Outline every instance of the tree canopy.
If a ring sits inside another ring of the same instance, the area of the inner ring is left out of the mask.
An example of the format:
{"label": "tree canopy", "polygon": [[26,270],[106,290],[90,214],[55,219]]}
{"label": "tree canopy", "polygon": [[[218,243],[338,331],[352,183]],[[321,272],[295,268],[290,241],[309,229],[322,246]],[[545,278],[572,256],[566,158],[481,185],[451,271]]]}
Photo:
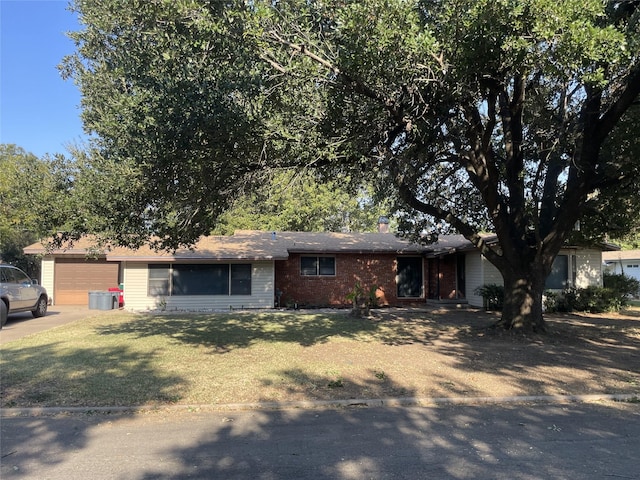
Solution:
{"label": "tree canopy", "polygon": [[375,231],[380,216],[386,215],[390,206],[376,200],[370,188],[362,186],[355,192],[335,181],[320,179],[308,172],[283,171],[274,175],[271,181],[240,198],[226,211],[218,217],[213,233],[220,234],[231,234],[237,230],[294,231],[322,232],[327,231],[339,232],[352,231],[360,232]]}
{"label": "tree canopy", "polygon": [[28,259],[22,252],[23,247],[39,239],[52,235],[60,226],[64,226],[64,220],[68,213],[67,195],[70,184],[69,163],[61,156],[40,158],[13,144],[0,144],[0,219],[0,260],[19,266],[31,274],[34,274],[35,265],[32,259]]}
{"label": "tree canopy", "polygon": [[[163,247],[191,241],[210,230],[217,217],[232,201],[275,169],[305,167],[338,179],[364,179],[375,184],[378,194],[394,200],[404,226],[418,237],[440,225],[452,227],[474,243],[503,276],[505,285],[503,325],[544,330],[541,295],[555,256],[587,213],[637,194],[638,157],[637,114],[632,109],[640,91],[640,13],[638,1],[566,0],[366,0],[356,1],[260,0],[223,2],[199,0],[75,0],[84,30],[73,33],[78,52],[64,61],[63,72],[76,80],[82,90],[85,127],[97,135],[90,163],[109,164],[126,173],[127,181],[117,184],[125,209],[115,219],[122,240],[157,234]],[[497,233],[498,244],[487,244],[479,233],[489,230]]]}

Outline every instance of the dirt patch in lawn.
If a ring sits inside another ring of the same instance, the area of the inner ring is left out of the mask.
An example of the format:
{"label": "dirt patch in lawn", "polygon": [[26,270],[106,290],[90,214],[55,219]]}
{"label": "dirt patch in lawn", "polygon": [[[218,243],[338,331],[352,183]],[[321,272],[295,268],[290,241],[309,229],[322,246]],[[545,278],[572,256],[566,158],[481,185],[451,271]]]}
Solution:
{"label": "dirt patch in lawn", "polygon": [[555,315],[547,317],[549,332],[543,335],[524,335],[493,328],[498,314],[480,311],[422,310],[375,310],[369,320],[379,325],[374,334],[375,341],[352,342],[335,339],[298,351],[300,364],[305,366],[305,370],[281,371],[279,381],[260,385],[261,400],[347,399],[352,398],[485,396],[613,394],[623,393],[640,394],[640,318],[627,315]]}

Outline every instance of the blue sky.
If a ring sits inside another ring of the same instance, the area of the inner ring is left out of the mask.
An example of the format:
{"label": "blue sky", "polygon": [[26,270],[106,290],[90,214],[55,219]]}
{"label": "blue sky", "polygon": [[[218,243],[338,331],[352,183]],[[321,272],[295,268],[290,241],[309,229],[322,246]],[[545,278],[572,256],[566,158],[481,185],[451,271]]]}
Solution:
{"label": "blue sky", "polygon": [[74,44],[64,33],[80,29],[75,15],[67,9],[68,0],[0,0],[0,143],[15,144],[38,156],[46,154],[66,153],[68,144],[80,143],[85,137],[80,119],[80,93],[72,81],[62,79],[56,67],[64,56],[74,52]]}

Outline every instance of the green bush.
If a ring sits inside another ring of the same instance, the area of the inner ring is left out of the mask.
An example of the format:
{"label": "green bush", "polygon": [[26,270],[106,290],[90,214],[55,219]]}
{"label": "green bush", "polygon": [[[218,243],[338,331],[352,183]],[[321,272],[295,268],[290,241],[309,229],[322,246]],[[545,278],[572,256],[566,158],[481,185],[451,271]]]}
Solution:
{"label": "green bush", "polygon": [[617,292],[622,298],[627,300],[631,297],[638,297],[640,294],[640,281],[632,277],[622,274],[613,274],[605,273],[603,276],[603,284],[605,288],[609,288]]}
{"label": "green bush", "polygon": [[579,289],[567,289],[561,293],[546,291],[545,295],[544,304],[546,312],[566,312],[577,311],[593,313],[612,312],[618,311],[628,305],[631,298],[639,293],[640,282],[634,278],[623,275],[611,274],[603,274],[603,287],[591,286]]}
{"label": "green bush", "polygon": [[544,291],[543,302],[544,311],[549,313],[553,313],[559,311],[559,305],[562,299],[561,295],[556,292],[550,291]]}
{"label": "green bush", "polygon": [[[618,311],[630,304],[631,298],[640,294],[640,282],[636,279],[625,275],[605,274],[603,278],[603,287],[593,286],[577,289],[567,289],[561,292],[545,291],[543,303],[545,312],[551,313],[556,312],[567,312],[576,311],[593,313],[612,312]],[[475,289],[474,293],[484,298],[484,308],[488,310],[501,310],[504,302],[504,287],[496,284],[485,284]]]}
{"label": "green bush", "polygon": [[372,286],[366,291],[359,281],[356,281],[353,290],[346,295],[346,299],[352,304],[352,315],[357,317],[364,316],[369,316],[369,309],[379,307],[379,300],[377,296],[377,291],[380,287],[376,285]]}
{"label": "green bush", "polygon": [[475,294],[483,297],[483,302],[485,310],[502,310],[504,302],[504,288],[502,285],[492,284],[486,284],[476,288],[474,291]]}
{"label": "green bush", "polygon": [[590,286],[588,287],[576,290],[575,299],[573,301],[572,310],[594,313],[617,311],[622,307],[621,297],[612,289],[603,287]]}

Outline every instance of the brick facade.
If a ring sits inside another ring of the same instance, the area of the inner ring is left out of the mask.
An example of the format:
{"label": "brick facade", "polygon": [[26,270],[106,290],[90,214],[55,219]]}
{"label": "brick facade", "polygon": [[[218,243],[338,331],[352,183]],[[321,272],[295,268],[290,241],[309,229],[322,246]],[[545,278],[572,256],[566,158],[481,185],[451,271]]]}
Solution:
{"label": "brick facade", "polygon": [[358,281],[367,292],[371,286],[378,286],[377,296],[381,305],[395,306],[410,303],[423,302],[425,299],[405,299],[397,297],[396,274],[396,254],[350,254],[322,255],[335,257],[335,276],[305,276],[300,274],[300,260],[301,254],[292,253],[287,261],[275,261],[275,283],[276,291],[282,292],[280,305],[284,306],[296,304],[303,306],[319,307],[324,306],[348,306],[347,295]]}

